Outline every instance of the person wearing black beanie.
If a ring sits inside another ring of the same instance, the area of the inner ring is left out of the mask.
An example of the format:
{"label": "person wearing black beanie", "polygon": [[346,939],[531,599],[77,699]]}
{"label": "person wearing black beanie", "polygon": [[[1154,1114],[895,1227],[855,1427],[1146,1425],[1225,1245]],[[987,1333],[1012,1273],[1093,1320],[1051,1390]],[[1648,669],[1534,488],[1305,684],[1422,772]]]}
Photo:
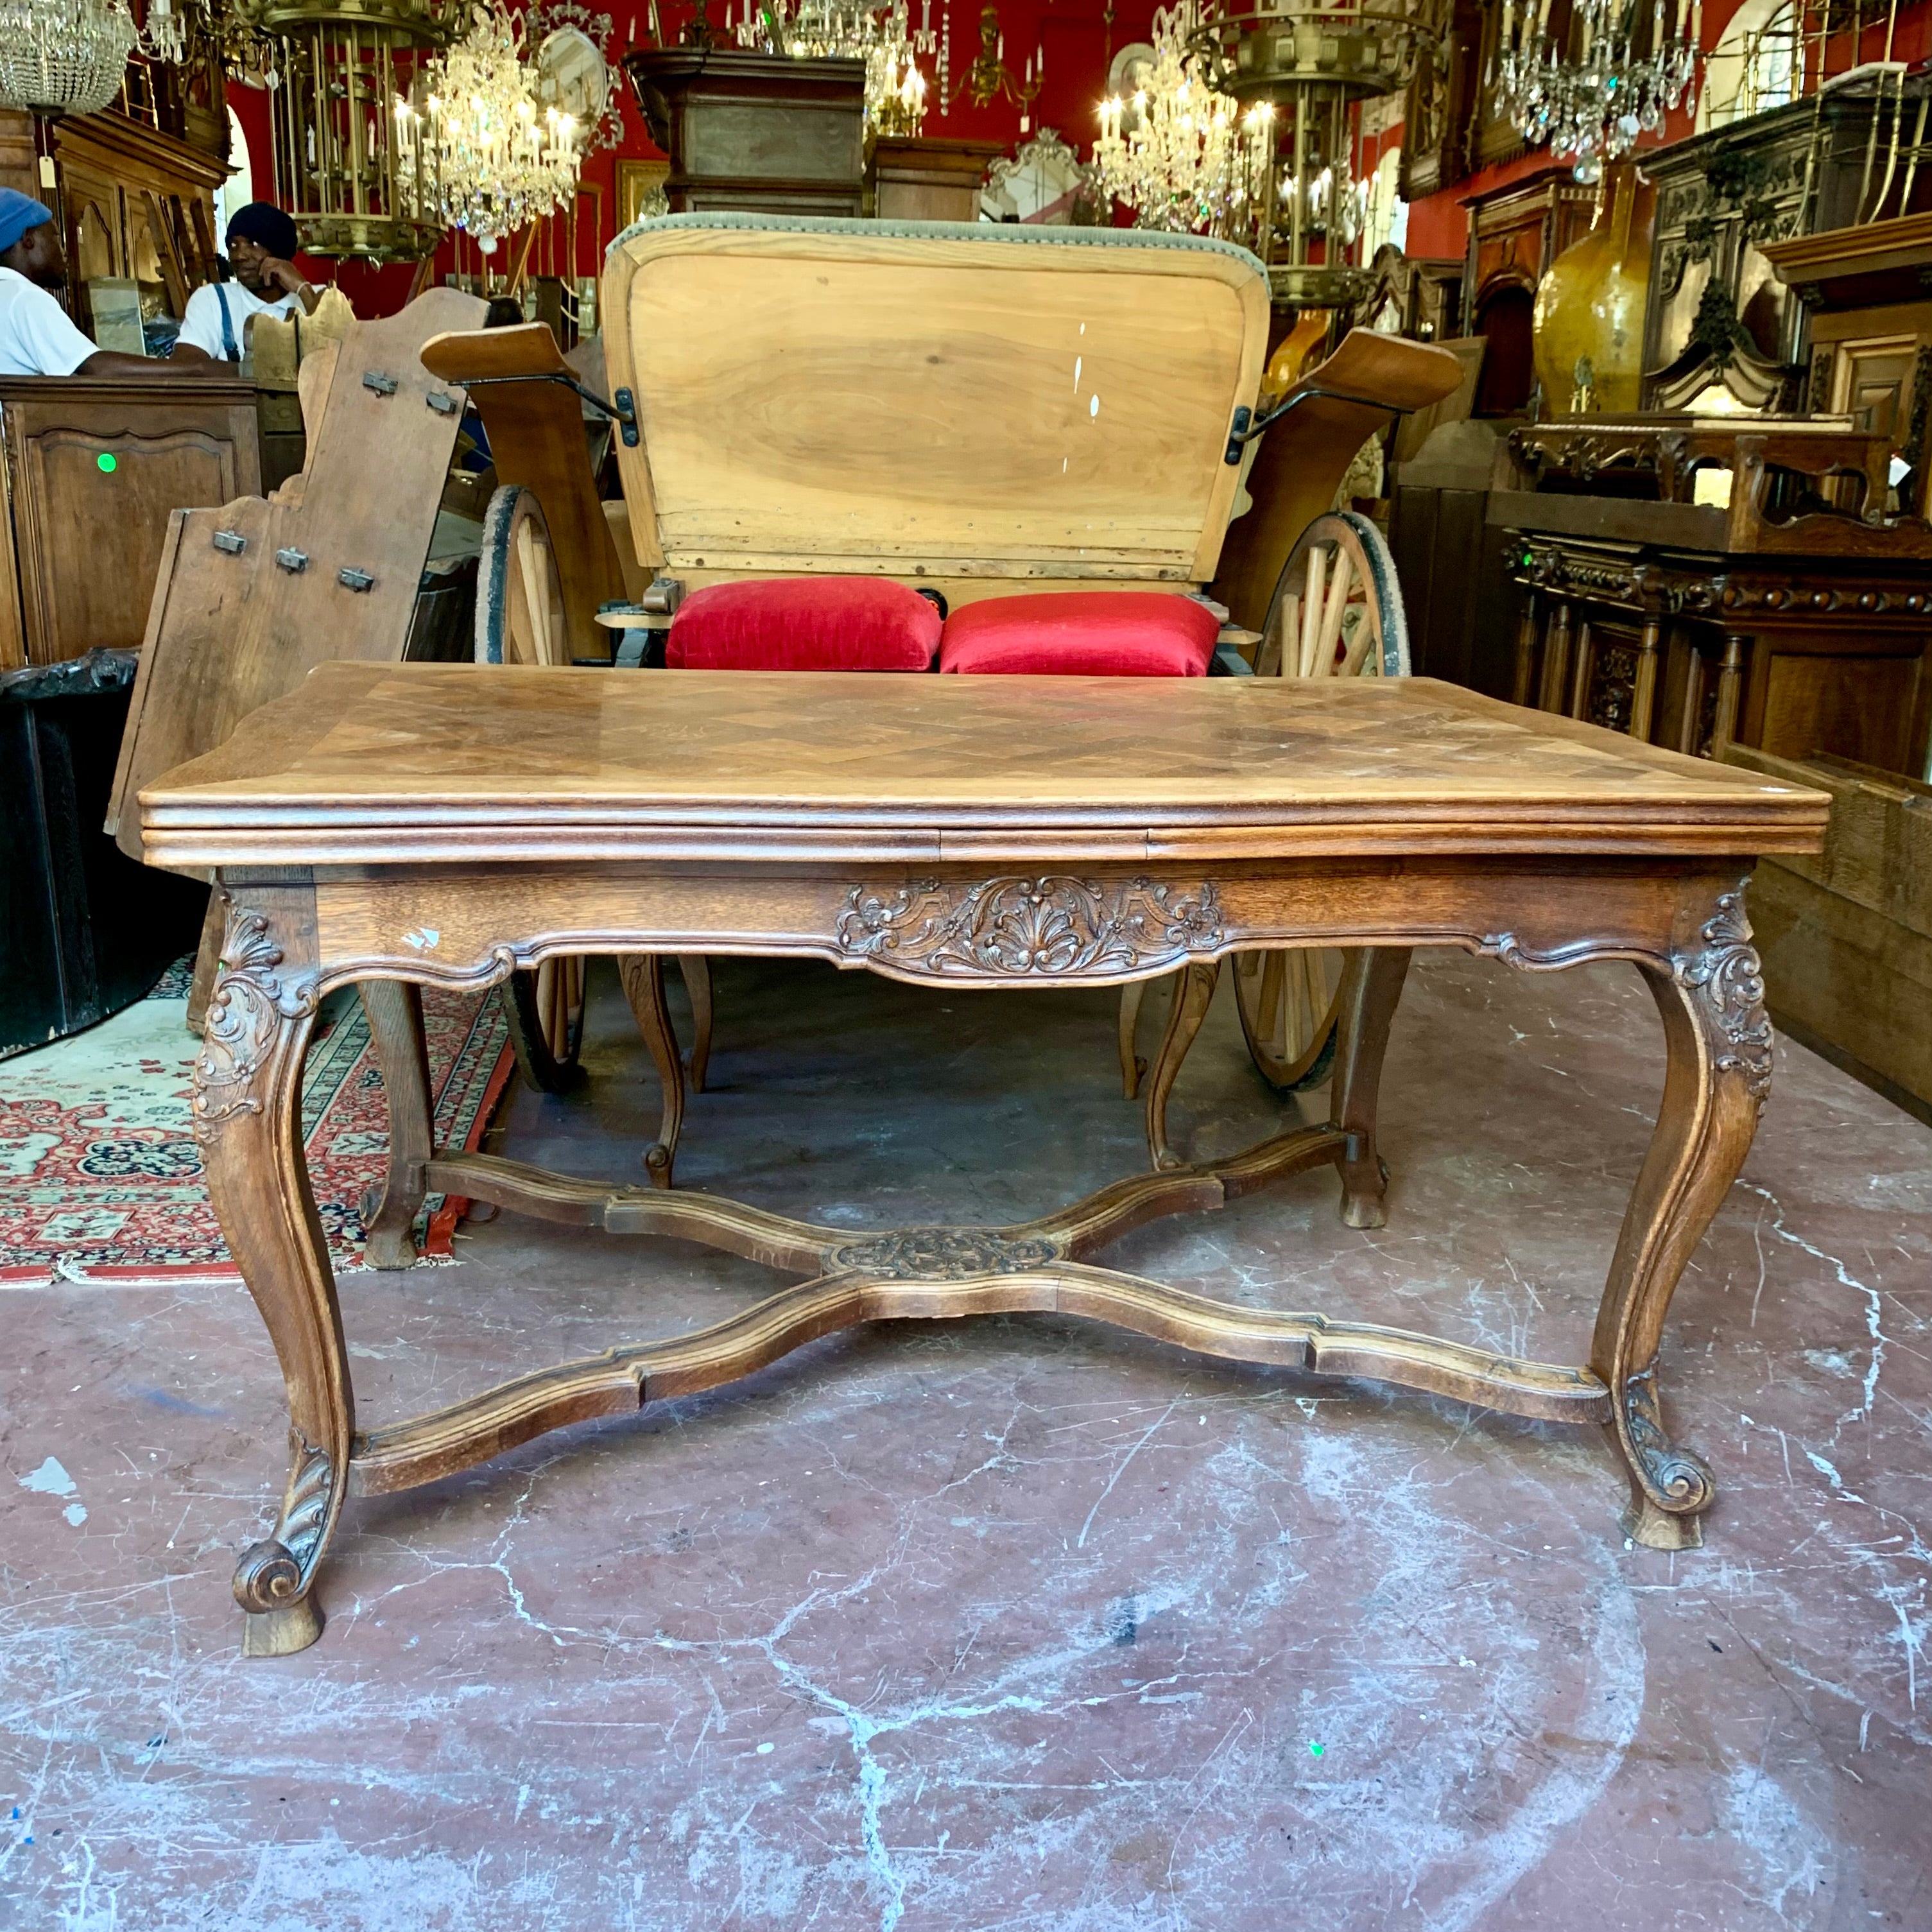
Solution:
{"label": "person wearing black beanie", "polygon": [[226,244],[233,280],[198,287],[190,296],[174,354],[177,359],[207,358],[238,362],[246,349],[245,324],[254,316],[266,311],[284,318],[293,313],[313,313],[321,293],[302,277],[290,261],[299,243],[296,224],[288,214],[269,202],[257,201],[238,209],[227,224]]}

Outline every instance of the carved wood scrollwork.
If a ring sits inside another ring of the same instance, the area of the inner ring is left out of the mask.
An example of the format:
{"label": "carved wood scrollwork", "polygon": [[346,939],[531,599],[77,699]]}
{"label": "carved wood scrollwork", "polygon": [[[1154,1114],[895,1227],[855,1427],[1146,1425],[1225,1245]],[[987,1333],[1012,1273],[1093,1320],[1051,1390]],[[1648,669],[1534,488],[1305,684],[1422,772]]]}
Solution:
{"label": "carved wood scrollwork", "polygon": [[[1665,962],[1677,983],[1691,991],[1708,1034],[1719,1046],[1713,1062],[1717,1071],[1742,1072],[1749,1096],[1761,1108],[1770,1090],[1774,1068],[1774,1032],[1763,1003],[1765,992],[1760,957],[1754,946],[1741,889],[1719,896],[1714,914],[1702,926],[1700,950]],[[1484,936],[1477,950],[1521,970],[1557,970],[1596,958],[1633,956],[1624,949],[1583,942],[1544,952],[1525,946],[1514,933]]]}
{"label": "carved wood scrollwork", "polygon": [[292,1472],[274,1534],[247,1548],[239,1560],[232,1582],[233,1594],[244,1610],[261,1614],[287,1609],[306,1591],[329,1516],[335,1472],[328,1451],[291,1430]]}
{"label": "carved wood scrollwork", "polygon": [[280,1035],[284,1021],[313,1012],[317,998],[312,981],[290,986],[276,972],[284,956],[268,935],[268,921],[259,914],[231,910],[214,989],[208,1006],[202,1049],[197,1059],[192,1106],[193,1125],[198,1139],[207,1140],[238,1115],[262,1112],[263,1100],[250,1089]]}
{"label": "carved wood scrollwork", "polygon": [[1060,1258],[1061,1247],[1046,1238],[1004,1238],[987,1230],[942,1226],[908,1228],[838,1246],[829,1257],[832,1268],[904,1280],[953,1280],[979,1275],[1018,1274]]}
{"label": "carved wood scrollwork", "polygon": [[1208,881],[1184,888],[1146,878],[1104,882],[1061,876],[1012,875],[965,885],[926,878],[895,892],[854,886],[834,926],[838,952],[909,977],[1072,980],[1160,970],[1217,949],[1223,939],[1216,891]]}
{"label": "carved wood scrollwork", "polygon": [[1708,1508],[1714,1496],[1714,1479],[1708,1466],[1694,1453],[1672,1442],[1664,1428],[1656,1384],[1657,1361],[1654,1357],[1646,1367],[1627,1378],[1621,1396],[1628,1442],[1645,1476],[1662,1496],[1669,1499],[1672,1511],[1691,1516]]}
{"label": "carved wood scrollwork", "polygon": [[1708,1024],[1728,1047],[1715,1060],[1718,1070],[1742,1072],[1748,1094],[1760,1108],[1769,1092],[1773,1072],[1773,1030],[1764,1006],[1764,988],[1760,957],[1750,942],[1752,935],[1741,891],[1720,896],[1716,914],[1701,928],[1705,950],[1677,964],[1678,982],[1696,993]]}

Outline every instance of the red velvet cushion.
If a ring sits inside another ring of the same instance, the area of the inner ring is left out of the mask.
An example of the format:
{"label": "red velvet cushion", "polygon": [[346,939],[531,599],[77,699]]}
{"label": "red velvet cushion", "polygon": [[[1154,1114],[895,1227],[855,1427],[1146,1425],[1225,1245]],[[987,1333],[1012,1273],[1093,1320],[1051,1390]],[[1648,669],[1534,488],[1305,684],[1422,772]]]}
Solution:
{"label": "red velvet cushion", "polygon": [[676,614],[666,644],[665,662],[669,668],[722,670],[921,671],[928,668],[939,640],[941,620],[933,604],[906,586],[878,578],[830,576],[729,583],[700,588],[685,600]]}
{"label": "red velvet cushion", "polygon": [[974,602],[951,615],[945,625],[940,649],[940,670],[952,673],[1173,676],[1205,676],[1221,626],[1214,612],[1187,596],[1172,592],[1076,592],[1005,597]]}

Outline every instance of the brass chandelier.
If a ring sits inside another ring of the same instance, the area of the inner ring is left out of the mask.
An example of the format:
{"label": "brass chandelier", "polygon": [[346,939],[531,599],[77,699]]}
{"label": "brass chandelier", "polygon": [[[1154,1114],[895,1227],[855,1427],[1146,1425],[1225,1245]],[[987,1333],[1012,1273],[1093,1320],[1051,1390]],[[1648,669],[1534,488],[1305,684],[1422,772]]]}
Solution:
{"label": "brass chandelier", "polygon": [[1350,257],[1364,226],[1366,184],[1353,173],[1354,112],[1356,104],[1406,87],[1419,47],[1441,37],[1436,0],[1180,0],[1155,16],[1155,61],[1132,101],[1104,103],[1094,159],[1108,186],[1148,226],[1183,226],[1248,243],[1265,261],[1276,302],[1298,309],[1350,307],[1367,294],[1373,278]]}

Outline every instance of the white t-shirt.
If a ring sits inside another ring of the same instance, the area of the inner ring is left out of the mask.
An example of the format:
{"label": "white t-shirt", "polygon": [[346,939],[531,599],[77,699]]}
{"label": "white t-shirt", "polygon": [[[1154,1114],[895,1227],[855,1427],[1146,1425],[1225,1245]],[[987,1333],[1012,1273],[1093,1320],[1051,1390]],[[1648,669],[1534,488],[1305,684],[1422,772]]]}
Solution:
{"label": "white t-shirt", "polygon": [[245,325],[249,317],[266,312],[281,319],[304,312],[298,296],[284,294],[266,302],[234,280],[219,284],[203,284],[190,292],[178,339],[199,348],[212,358],[224,360],[229,353],[224,339],[222,296],[226,296],[229,323],[237,356],[246,352]]}
{"label": "white t-shirt", "polygon": [[53,296],[13,269],[0,267],[0,376],[69,376],[98,351],[98,346],[76,326]]}

